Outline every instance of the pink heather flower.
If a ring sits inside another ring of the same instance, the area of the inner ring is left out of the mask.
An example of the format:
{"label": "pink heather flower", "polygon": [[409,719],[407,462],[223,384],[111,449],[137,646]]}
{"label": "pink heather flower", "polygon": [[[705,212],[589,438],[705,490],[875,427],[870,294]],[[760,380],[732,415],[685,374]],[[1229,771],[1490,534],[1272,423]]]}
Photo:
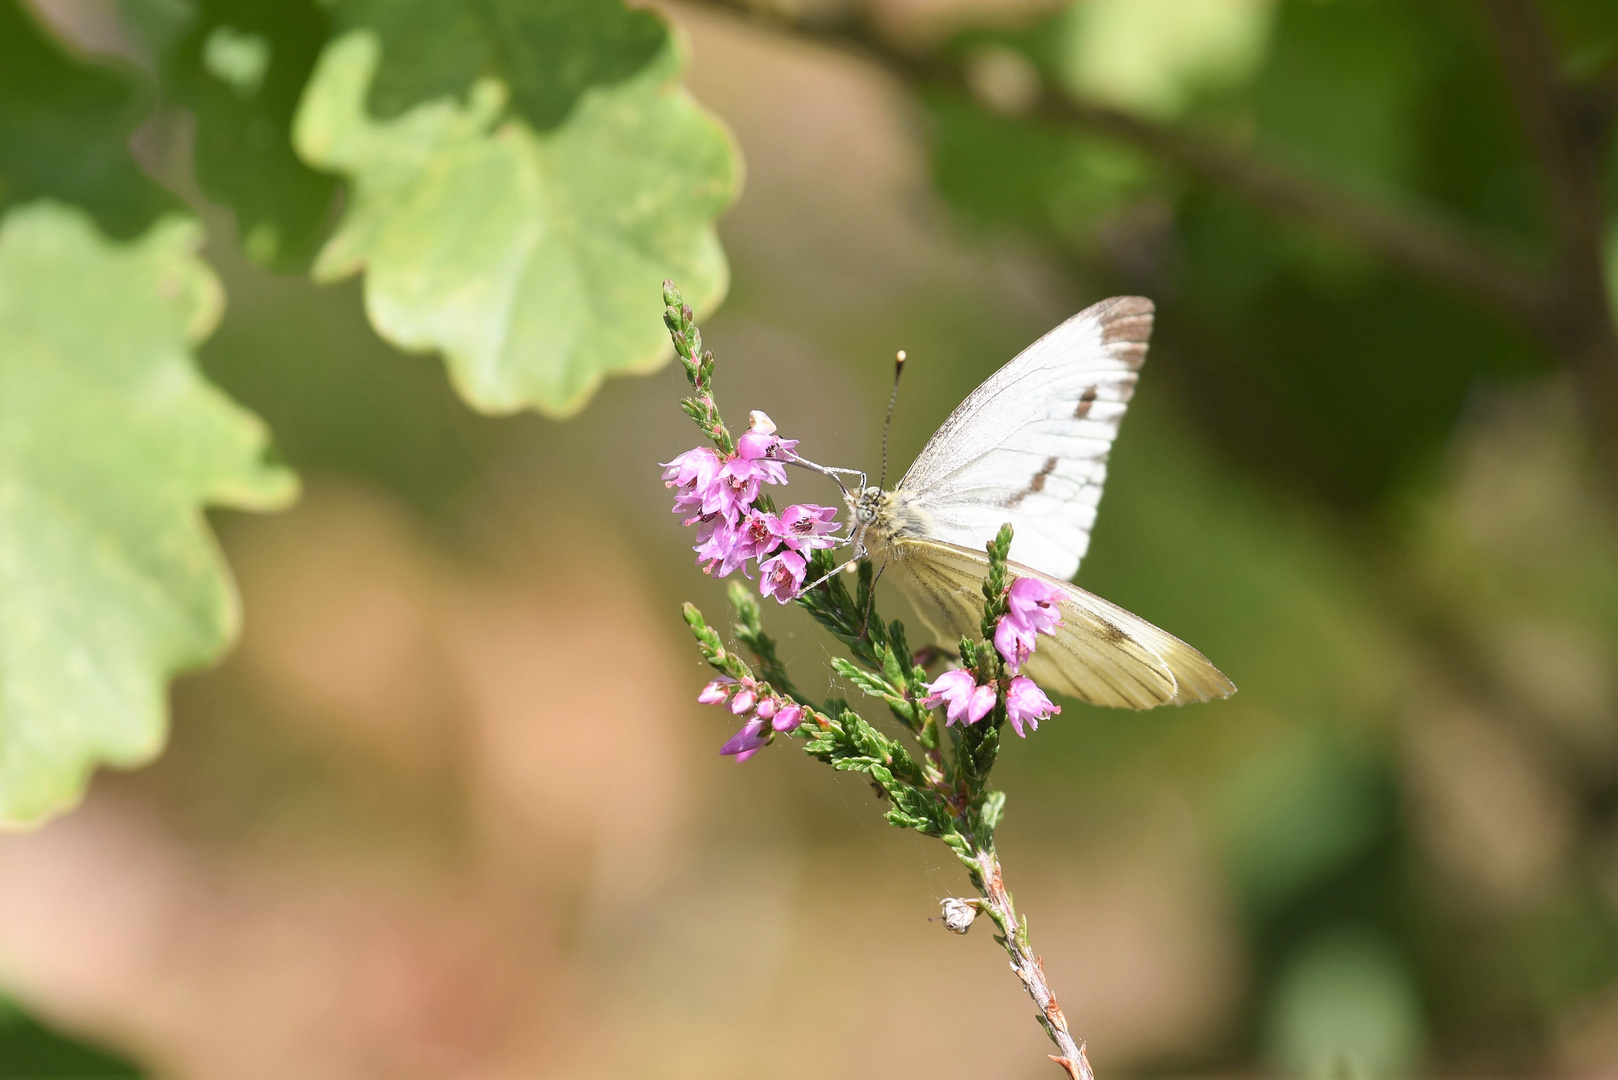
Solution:
{"label": "pink heather flower", "polygon": [[741,715],[748,712],[754,705],[757,699],[757,695],[751,686],[744,685],[732,698],[729,707],[731,712],[736,715]]}
{"label": "pink heather flower", "polygon": [[697,524],[697,544],[692,547],[697,554],[697,561],[709,574],[726,557],[734,543],[734,526],[721,515],[715,514],[686,522]]}
{"label": "pink heather flower", "polygon": [[726,756],[735,756],[738,762],[744,761],[754,755],[767,743],[769,726],[764,720],[755,717],[749,719],[732,737],[723,744],[720,753]]}
{"label": "pink heather flower", "polygon": [[739,520],[731,521],[720,515],[701,519],[698,535],[699,542],[694,548],[706,572],[716,577],[725,577],[742,568],[749,559],[763,560],[780,543],[778,522],[775,515],[749,509]]}
{"label": "pink heather flower", "polygon": [[699,543],[693,547],[697,554],[697,561],[709,575],[721,577],[727,576],[743,565],[746,559],[746,553],[737,551],[742,540],[738,524],[716,514],[713,518],[704,518],[699,526],[698,535]]}
{"label": "pink heather flower", "polygon": [[1036,644],[1036,636],[1034,632],[1021,624],[1012,615],[1008,614],[999,619],[994,636],[994,644],[1012,674],[1016,674],[1032,654]]}
{"label": "pink heather flower", "polygon": [[776,713],[778,706],[777,699],[766,695],[758,701],[754,711],[759,718],[769,721]]}
{"label": "pink heather flower", "polygon": [[835,508],[808,504],[794,504],[783,510],[774,524],[776,535],[790,549],[801,552],[834,546],[835,541],[826,534],[834,532],[838,527]]}
{"label": "pink heather flower", "polygon": [[[767,414],[757,409],[749,413],[749,429],[738,441],[738,454],[751,459],[764,458],[776,461],[790,461],[796,458],[795,448],[798,440],[783,440],[776,437],[777,427]],[[785,483],[783,470],[782,479],[774,482]]]}
{"label": "pink heather flower", "polygon": [[710,447],[697,447],[679,455],[669,463],[660,463],[664,465],[663,479],[667,487],[700,485],[712,479],[721,463],[718,453]]}
{"label": "pink heather flower", "polygon": [[693,514],[692,518],[687,519],[682,523],[688,525],[701,517],[703,504],[707,498],[709,489],[705,487],[679,488],[670,511],[677,514]]}
{"label": "pink heather flower", "polygon": [[1062,624],[1058,604],[1062,594],[1058,589],[1035,578],[1017,578],[1007,592],[1008,611],[998,622],[994,636],[994,644],[1012,674],[1016,674],[1036,649],[1038,633],[1052,634]]}
{"label": "pink heather flower", "polygon": [[1021,577],[1013,582],[1007,594],[1008,614],[1031,632],[1050,634],[1062,623],[1058,604],[1062,595],[1058,588],[1032,577]]}
{"label": "pink heather flower", "polygon": [[760,431],[751,430],[737,439],[736,460],[746,463],[748,474],[764,482],[775,484],[787,484],[787,477],[784,467],[775,457],[775,453],[783,442],[773,434],[766,434]]}
{"label": "pink heather flower", "polygon": [[772,723],[774,730],[781,732],[789,732],[794,730],[802,723],[804,709],[796,703],[788,703],[778,709],[773,716]]}
{"label": "pink heather flower", "polygon": [[716,533],[723,529],[731,527],[732,522],[723,515],[716,513],[707,515],[701,515],[686,520],[682,523],[687,526],[696,525],[698,546],[708,543]]}
{"label": "pink heather flower", "polygon": [[796,596],[804,581],[807,563],[803,557],[793,550],[783,550],[760,565],[761,580],[760,587],[761,595],[774,597],[779,604],[784,604]]}
{"label": "pink heather flower", "polygon": [[1054,705],[1039,687],[1027,677],[1019,676],[1012,680],[1007,693],[1006,706],[1008,719],[1020,737],[1025,737],[1024,723],[1032,730],[1037,730],[1039,721],[1060,712],[1060,707]]}
{"label": "pink heather flower", "polygon": [[[685,515],[684,524],[697,526],[696,561],[710,576],[727,577],[756,559],[763,569],[767,560],[772,578],[763,588],[764,595],[774,595],[781,604],[797,595],[805,576],[801,554],[835,543],[824,535],[836,529],[834,507],[791,506],[789,521],[755,509],[761,483],[784,484],[788,481],[782,462],[794,460],[797,441],[778,439],[774,423],[763,412],[753,412],[749,430],[738,439],[735,452],[724,457],[706,446],[687,451],[662,467],[665,486],[677,490],[673,511]],[[796,557],[778,561],[769,558],[785,545]]]}
{"label": "pink heather flower", "polygon": [[674,513],[689,513],[701,508],[717,478],[723,463],[716,451],[707,447],[699,447],[683,453],[664,465],[663,479],[667,488],[676,489],[676,499],[673,509]]}
{"label": "pink heather flower", "polygon": [[780,519],[775,514],[752,510],[738,523],[736,549],[743,559],[757,559],[762,562],[780,543],[782,527]]}
{"label": "pink heather flower", "polygon": [[709,486],[703,505],[703,513],[719,513],[733,519],[752,506],[759,494],[759,477],[756,473],[751,462],[738,457],[732,457],[724,462],[714,483]]}
{"label": "pink heather flower", "polygon": [[951,725],[964,716],[967,724],[978,723],[994,707],[996,695],[993,685],[977,685],[971,672],[964,669],[955,669],[944,673],[926,687],[930,694],[921,702],[930,708],[942,701],[946,703],[946,724]]}
{"label": "pink heather flower", "polygon": [[697,699],[699,703],[708,704],[718,704],[723,703],[737,682],[733,677],[721,675],[717,677],[704,686]]}

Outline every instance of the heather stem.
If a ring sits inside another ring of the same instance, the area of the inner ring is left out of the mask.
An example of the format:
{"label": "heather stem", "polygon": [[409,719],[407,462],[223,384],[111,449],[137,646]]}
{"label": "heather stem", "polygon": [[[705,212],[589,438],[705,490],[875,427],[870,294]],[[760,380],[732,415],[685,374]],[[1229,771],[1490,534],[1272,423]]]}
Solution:
{"label": "heather stem", "polygon": [[1026,923],[1019,920],[1010,895],[1005,887],[1000,865],[994,848],[991,844],[974,846],[972,864],[974,881],[983,897],[980,909],[994,921],[999,931],[996,940],[1006,948],[1013,969],[1040,1010],[1036,1017],[1060,1052],[1049,1056],[1064,1069],[1072,1080],[1095,1080],[1082,1045],[1074,1040],[1062,1011],[1046,980],[1041,958],[1033,953],[1029,943]]}

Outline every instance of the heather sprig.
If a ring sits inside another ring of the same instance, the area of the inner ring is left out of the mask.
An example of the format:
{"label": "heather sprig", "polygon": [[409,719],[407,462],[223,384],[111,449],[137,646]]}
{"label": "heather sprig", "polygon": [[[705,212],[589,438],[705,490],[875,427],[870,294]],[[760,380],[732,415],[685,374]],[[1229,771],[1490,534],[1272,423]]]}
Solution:
{"label": "heather sprig", "polygon": [[777,514],[772,500],[762,494],[762,486],[787,484],[786,464],[796,462],[796,440],[781,439],[768,415],[753,410],[746,433],[734,438],[721,418],[712,393],[714,355],[702,349],[700,329],[672,283],[664,283],[665,322],[695,395],[682,400],[682,407],[714,445],[691,448],[663,464],[663,482],[675,495],[672,511],[683,516],[685,526],[695,526],[697,560],[707,574],[723,578],[756,565],[763,593],[784,604],[798,595],[814,552],[834,545],[837,526],[835,508],[806,504],[790,505]]}
{"label": "heather sprig", "polygon": [[723,454],[731,454],[735,448],[733,439],[721,420],[712,392],[714,361],[713,352],[704,350],[700,331],[696,324],[693,313],[671,281],[664,281],[663,300],[665,305],[664,322],[669,331],[674,347],[694,391],[693,396],[681,400],[681,407]]}
{"label": "heather sprig", "polygon": [[[1022,670],[1044,635],[1060,626],[1057,591],[1035,577],[1020,576],[1007,566],[1014,531],[1007,523],[988,544],[979,639],[960,639],[956,663],[930,678],[928,669],[945,658],[935,646],[913,653],[901,621],[885,622],[876,609],[876,571],[867,559],[856,563],[854,592],[843,583],[833,549],[849,541],[836,535],[836,508],[797,503],[777,513],[760,485],[786,485],[786,465],[798,462],[795,441],[780,439],[770,418],[753,411],[746,433],[733,438],[713,397],[714,359],[674,284],[664,283],[665,321],[694,392],[681,406],[714,445],[686,451],[665,465],[664,482],[676,494],[674,510],[698,530],[697,560],[710,575],[725,576],[754,564],[759,573],[758,593],[736,580],[729,589],[734,638],[752,656],[751,664],[725,643],[693,604],[684,605],[684,616],[705,659],[718,673],[699,693],[698,701],[726,709],[743,724],[721,747],[721,753],[745,762],[780,737],[802,740],[804,752],[839,771],[865,774],[887,803],[887,821],[942,840],[962,863],[979,897],[943,901],[945,926],[965,934],[978,914],[989,916],[1018,976],[1040,1008],[1039,1020],[1061,1053],[1052,1056],[1074,1080],[1094,1080],[1082,1048],[1073,1040],[1005,886],[993,839],[1007,799],[988,785],[1007,723],[1021,737],[1058,710]],[[829,660],[834,673],[865,697],[881,702],[895,730],[887,733],[838,696],[816,703],[795,685],[763,621],[758,595],[797,603],[851,654]]]}

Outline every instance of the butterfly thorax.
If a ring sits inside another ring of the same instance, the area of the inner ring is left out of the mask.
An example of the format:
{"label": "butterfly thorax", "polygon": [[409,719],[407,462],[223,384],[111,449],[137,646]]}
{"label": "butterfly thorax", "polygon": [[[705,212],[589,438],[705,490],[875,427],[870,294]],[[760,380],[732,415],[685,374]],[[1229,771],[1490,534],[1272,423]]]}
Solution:
{"label": "butterfly thorax", "polygon": [[856,555],[884,562],[890,555],[890,546],[896,540],[912,536],[928,536],[932,530],[931,518],[902,490],[885,491],[878,487],[865,487],[857,496],[847,499],[855,525]]}

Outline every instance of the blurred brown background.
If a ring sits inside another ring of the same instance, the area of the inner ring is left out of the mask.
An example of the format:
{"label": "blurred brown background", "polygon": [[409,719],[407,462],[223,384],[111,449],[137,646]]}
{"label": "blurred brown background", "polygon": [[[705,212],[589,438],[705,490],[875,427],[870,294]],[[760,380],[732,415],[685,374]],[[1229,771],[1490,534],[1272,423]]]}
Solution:
{"label": "blurred brown background", "polygon": [[[1074,707],[1001,756],[1002,857],[1057,992],[1100,1075],[1618,1075],[1618,712],[1614,519],[1583,382],[1511,318],[1313,223],[1298,223],[1132,148],[997,113],[993,93],[914,92],[887,66],[709,6],[670,9],[692,44],[689,87],[734,129],[748,166],[747,189],[721,229],[734,274],[730,299],[704,326],[728,414],[762,407],[814,459],[874,469],[893,349],[914,360],[894,423],[896,472],[969,389],[1050,325],[1106,294],[1139,290],[1159,300],[1159,334],[1118,449],[1093,548],[1077,580],[1198,645],[1242,688],[1231,702],[1137,715]],[[209,374],[269,422],[308,490],[288,514],[217,520],[244,599],[246,635],[226,665],[178,684],[173,746],[151,769],[98,776],[83,808],[31,834],[0,837],[0,983],[18,1010],[0,1021],[0,1075],[144,1074],[196,1078],[1048,1076],[1044,1037],[986,930],[958,940],[926,920],[967,882],[942,846],[885,826],[867,786],[777,746],[741,767],[716,755],[729,718],[693,702],[705,672],[677,614],[687,597],[718,618],[723,594],[694,567],[654,465],[693,444],[678,370],[610,383],[577,421],[478,418],[453,397],[437,359],[393,354],[365,326],[356,285],[322,289],[259,269],[215,241],[231,310],[202,355]],[[1213,54],[1226,68],[1163,90],[1106,45],[1108,3],[1087,18],[1033,5],[896,1],[872,13],[875,39],[900,46],[964,39],[986,61],[1078,33],[1074,80],[1175,123],[1203,117],[1313,174],[1400,206],[1420,195],[1509,249],[1532,254],[1545,226],[1541,188],[1485,15],[1473,4],[1154,2],[1156,56]],[[1568,77],[1606,78],[1617,33],[1596,5],[1551,7],[1566,56],[1607,49]],[[770,609],[802,684],[816,688],[831,642],[795,610]]]}

